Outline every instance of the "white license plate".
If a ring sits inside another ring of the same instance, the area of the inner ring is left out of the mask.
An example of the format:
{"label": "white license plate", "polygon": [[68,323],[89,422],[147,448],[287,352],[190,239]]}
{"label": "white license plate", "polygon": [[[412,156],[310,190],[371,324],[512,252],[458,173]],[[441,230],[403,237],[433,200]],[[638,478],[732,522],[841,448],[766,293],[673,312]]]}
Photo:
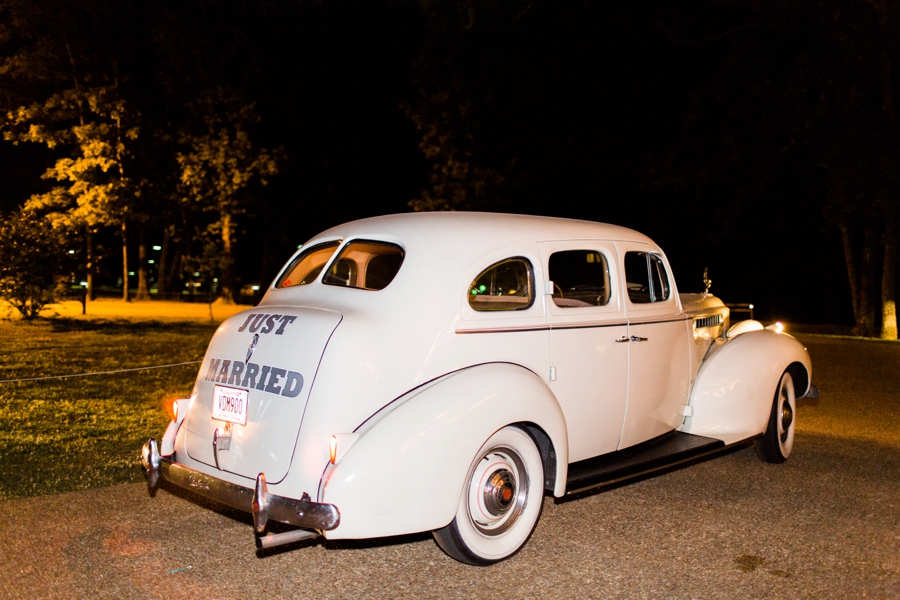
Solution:
{"label": "white license plate", "polygon": [[249,393],[247,390],[215,385],[214,388],[214,394],[212,412],[212,418],[238,424],[245,425],[247,420]]}

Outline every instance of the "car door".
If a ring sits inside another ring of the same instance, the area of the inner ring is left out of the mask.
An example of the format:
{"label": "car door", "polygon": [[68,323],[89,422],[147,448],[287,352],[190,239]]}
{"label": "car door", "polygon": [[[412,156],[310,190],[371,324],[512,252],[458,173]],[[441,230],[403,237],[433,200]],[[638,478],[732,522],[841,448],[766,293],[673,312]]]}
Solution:
{"label": "car door", "polygon": [[544,242],[539,245],[548,281],[544,290],[550,331],[550,386],[561,406],[567,422],[569,437],[569,461],[573,462],[613,451],[618,447],[625,410],[627,376],[628,344],[620,342],[627,337],[627,325],[622,304],[623,294],[618,284],[618,262],[615,247],[611,242],[587,240],[583,241]]}
{"label": "car door", "polygon": [[690,379],[689,343],[691,320],[682,312],[667,262],[660,250],[647,244],[615,242],[626,283],[624,297],[625,314],[628,321],[628,350],[629,358],[627,402],[619,449],[626,448],[661,435],[678,427],[683,422],[683,408],[688,402]]}

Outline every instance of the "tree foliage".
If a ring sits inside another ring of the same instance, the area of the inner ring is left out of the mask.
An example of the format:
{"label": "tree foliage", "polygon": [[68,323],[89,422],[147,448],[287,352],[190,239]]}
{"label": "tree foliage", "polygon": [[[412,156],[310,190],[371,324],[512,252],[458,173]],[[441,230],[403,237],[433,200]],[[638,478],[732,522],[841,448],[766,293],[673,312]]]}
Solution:
{"label": "tree foliage", "polygon": [[21,210],[0,222],[0,296],[7,301],[26,319],[34,319],[46,305],[54,302],[58,292],[68,284],[70,264],[67,248],[67,237],[63,229],[54,227],[49,221],[29,211]]}
{"label": "tree foliage", "polygon": [[181,137],[182,150],[177,153],[177,160],[180,170],[179,190],[191,209],[213,215],[206,231],[207,237],[220,239],[220,270],[222,277],[221,293],[226,302],[233,302],[235,290],[234,259],[234,244],[239,228],[239,218],[244,215],[249,201],[248,188],[255,180],[266,186],[268,178],[277,174],[283,150],[269,151],[252,143],[248,128],[258,121],[253,104],[242,105],[236,95],[220,89],[215,94],[198,103],[194,108],[202,113],[204,128],[196,132],[184,133]]}
{"label": "tree foliage", "polygon": [[672,40],[681,45],[703,47],[718,57],[711,81],[695,92],[680,141],[663,154],[652,157],[645,172],[645,185],[693,188],[697,205],[718,205],[729,232],[736,233],[742,221],[765,219],[777,225],[779,235],[791,236],[797,220],[813,212],[822,216],[842,237],[857,333],[872,336],[877,332],[876,289],[882,288],[880,320],[885,337],[896,338],[894,263],[896,259],[896,212],[900,202],[898,174],[900,155],[893,105],[895,92],[892,72],[897,60],[900,20],[890,18],[885,1],[820,0],[786,3],[760,3],[753,0],[715,0],[696,4],[693,11],[670,7],[661,20]]}

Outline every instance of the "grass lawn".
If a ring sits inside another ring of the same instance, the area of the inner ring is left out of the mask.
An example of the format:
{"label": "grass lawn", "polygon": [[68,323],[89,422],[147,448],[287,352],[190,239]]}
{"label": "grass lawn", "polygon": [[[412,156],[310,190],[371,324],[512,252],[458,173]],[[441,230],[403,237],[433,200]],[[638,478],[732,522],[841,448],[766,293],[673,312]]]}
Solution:
{"label": "grass lawn", "polygon": [[[144,480],[139,457],[140,447],[150,436],[160,437],[168,423],[170,399],[189,396],[199,364],[160,369],[65,379],[0,383],[0,500],[62,492]],[[0,358],[0,380],[85,373],[200,360],[216,327],[208,318],[165,322],[136,317],[100,320],[60,318],[29,323],[21,321],[0,321],[0,336],[4,346]]]}

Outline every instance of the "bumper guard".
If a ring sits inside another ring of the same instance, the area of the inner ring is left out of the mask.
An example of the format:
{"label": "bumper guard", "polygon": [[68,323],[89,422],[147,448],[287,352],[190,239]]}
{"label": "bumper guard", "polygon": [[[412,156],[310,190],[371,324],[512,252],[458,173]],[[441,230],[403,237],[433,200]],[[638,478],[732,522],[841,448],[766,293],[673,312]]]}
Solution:
{"label": "bumper guard", "polygon": [[[147,472],[148,489],[154,493],[160,479],[166,480],[172,484],[226,505],[252,514],[256,533],[263,534],[269,519],[307,529],[324,531],[336,528],[340,522],[340,513],[336,505],[312,502],[307,492],[298,500],[269,494],[264,474],[257,475],[255,489],[228,482],[176,463],[169,457],[161,456],[155,439],[151,438],[142,448],[142,462]],[[276,536],[270,535],[263,538],[271,538]]]}

